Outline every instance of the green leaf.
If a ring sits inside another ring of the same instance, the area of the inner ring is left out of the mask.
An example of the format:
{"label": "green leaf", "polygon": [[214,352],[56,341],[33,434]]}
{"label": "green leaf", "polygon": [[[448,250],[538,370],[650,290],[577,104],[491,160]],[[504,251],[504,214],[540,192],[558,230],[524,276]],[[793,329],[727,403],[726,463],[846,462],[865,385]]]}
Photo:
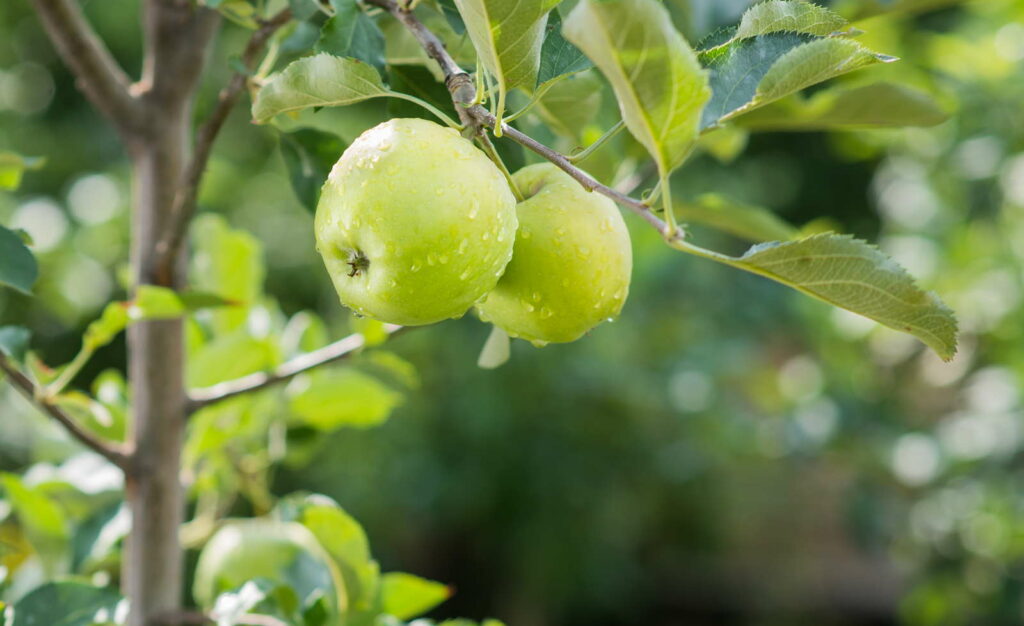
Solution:
{"label": "green leaf", "polygon": [[42,559],[50,576],[59,573],[66,567],[66,550],[69,539],[68,523],[64,512],[57,503],[40,490],[25,485],[18,476],[4,472],[0,477],[0,483],[13,510],[29,542]]}
{"label": "green leaf", "polygon": [[118,543],[127,535],[130,528],[130,515],[127,507],[122,501],[115,501],[99,509],[81,523],[76,529],[72,538],[72,571],[79,571],[84,566],[92,568],[111,558],[116,552]]}
{"label": "green leaf", "polygon": [[451,589],[446,585],[410,574],[398,572],[385,573],[381,578],[381,592],[383,611],[400,619],[409,619],[427,612],[451,597]]}
{"label": "green leaf", "polygon": [[761,104],[775,100],[833,77],[880,62],[894,62],[896,58],[872,52],[855,41],[843,38],[828,38],[807,43],[788,52],[768,71],[758,86],[756,100]]}
{"label": "green leaf", "polygon": [[906,86],[884,81],[855,87],[842,86],[820,92],[807,100],[796,94],[737,118],[736,123],[744,128],[757,131],[794,131],[845,130],[917,126],[934,126],[947,120],[949,115],[928,93]]}
{"label": "green leaf", "polygon": [[45,584],[31,591],[13,605],[13,619],[9,626],[92,626],[98,623],[112,623],[122,596],[115,589],[98,587],[76,582],[66,581]]}
{"label": "green leaf", "polygon": [[355,59],[338,57],[327,54],[320,54],[292,62],[259,90],[252,107],[252,115],[255,122],[260,124],[265,123],[278,114],[298,111],[312,107],[343,106],[378,97],[388,96],[389,92],[382,83],[380,75],[373,67]]}
{"label": "green leaf", "polygon": [[775,63],[790,51],[815,39],[810,35],[795,33],[774,33],[750,39],[736,41],[716,50],[713,54],[702,54],[700,59],[708,65],[712,96],[703,113],[702,128],[712,127],[729,118],[733,113],[751,105],[757,92],[758,85]]}
{"label": "green leaf", "polygon": [[126,328],[130,321],[128,310],[128,303],[120,302],[114,302],[107,305],[99,318],[91,323],[87,327],[83,336],[83,350],[93,351],[110,343],[120,332]]}
{"label": "green leaf", "polygon": [[307,20],[320,12],[318,6],[319,0],[288,0],[288,4],[295,19],[301,21]]}
{"label": "green leaf", "polygon": [[280,133],[281,153],[288,171],[292,188],[304,208],[311,212],[315,212],[321,189],[331,169],[346,147],[345,142],[335,135],[312,129],[304,129],[289,133]]}
{"label": "green leaf", "polygon": [[35,258],[17,233],[0,226],[0,285],[6,285],[24,293],[29,294],[38,276],[38,266]]}
{"label": "green leaf", "polygon": [[853,40],[835,37],[821,38],[799,33],[771,33],[753,38],[735,41],[702,57],[711,72],[712,98],[704,112],[702,126],[708,128],[800,90],[828,79],[876,63],[894,61],[894,58],[872,52]]}
{"label": "green leaf", "polygon": [[586,129],[594,120],[600,108],[602,99],[602,82],[599,76],[592,72],[586,72],[561,81],[551,86],[537,103],[534,111],[554,132],[579,144],[583,143],[583,136]]}
{"label": "green leaf", "polygon": [[362,611],[370,608],[376,601],[379,582],[379,566],[371,557],[370,547],[365,531],[357,521],[331,499],[321,495],[304,495],[285,498],[278,506],[278,513],[286,520],[299,522],[313,534],[341,571],[349,602],[350,610]]}
{"label": "green leaf", "polygon": [[675,246],[680,249],[767,277],[821,300],[869,318],[894,329],[912,334],[929,346],[945,361],[955,356],[957,343],[957,322],[954,314],[934,293],[922,291],[904,269],[873,246],[847,235],[824,233],[789,242],[774,242],[756,245],[740,258],[730,257],[698,248],[684,242]]}
{"label": "green leaf", "polygon": [[222,308],[210,313],[213,329],[219,334],[226,334],[243,325],[248,315],[248,308],[262,296],[265,273],[262,244],[249,233],[239,229],[232,229],[222,217],[208,214],[196,219],[192,228],[195,251],[192,261],[191,274],[192,284],[199,290],[214,294],[238,306]]}
{"label": "green leaf", "polygon": [[507,90],[519,87],[529,90],[536,86],[548,13],[557,4],[557,0],[461,0],[454,0],[476,50],[481,64],[495,79],[499,88],[498,105],[498,119],[502,117]]}
{"label": "green leaf", "polygon": [[0,189],[13,190],[17,189],[20,185],[23,175],[26,170],[36,170],[41,168],[45,163],[45,159],[41,157],[26,157],[10,152],[0,152]]}
{"label": "green leaf", "polygon": [[546,27],[546,33],[541,51],[537,80],[537,89],[562,76],[579,72],[592,67],[592,63],[581,50],[565,39],[562,33],[562,20],[558,11],[552,11],[549,15]]}
{"label": "green leaf", "polygon": [[291,411],[306,424],[323,431],[331,431],[344,426],[362,428],[377,426],[385,421],[393,410],[401,401],[402,395],[370,376],[351,369],[340,369],[318,372],[309,378],[308,386],[294,393],[290,401]]}
{"label": "green leaf", "polygon": [[488,337],[478,358],[478,367],[485,369],[495,369],[508,362],[510,355],[510,339],[507,333],[503,330],[494,325]]}
{"label": "green leaf", "polygon": [[563,30],[567,38],[585,52],[609,80],[617,96],[624,121],[631,133],[653,156],[663,177],[683,162],[695,143],[702,110],[710,95],[707,76],[689,45],[674,28],[667,10],[655,0],[623,0],[611,1],[581,0],[566,20]]}
{"label": "green leaf", "polygon": [[749,38],[775,32],[795,32],[821,36],[826,36],[842,30],[848,23],[842,16],[826,8],[799,0],[768,0],[754,5],[745,12],[733,37],[735,39]]}
{"label": "green leaf", "polygon": [[250,336],[243,328],[235,332],[219,336],[212,341],[203,345],[188,361],[187,374],[188,385],[193,388],[207,387],[217,383],[269,369],[276,363],[276,351],[267,341]]}
{"label": "green leaf", "polygon": [[748,240],[756,242],[791,239],[798,233],[797,229],[766,208],[742,203],[719,194],[712,193],[699,196],[691,202],[684,202],[676,205],[676,214],[682,220],[703,224]]}
{"label": "green leaf", "polygon": [[376,68],[378,72],[383,72],[385,65],[384,51],[385,45],[383,34],[375,21],[363,12],[354,0],[330,0],[336,14],[326,21],[321,29],[321,34],[315,49],[319,52],[324,52],[340,57],[350,57],[364,62]]}
{"label": "green leaf", "polygon": [[18,363],[23,363],[28,348],[28,344],[31,332],[27,329],[19,326],[4,326],[0,328],[0,351],[9,358]]}

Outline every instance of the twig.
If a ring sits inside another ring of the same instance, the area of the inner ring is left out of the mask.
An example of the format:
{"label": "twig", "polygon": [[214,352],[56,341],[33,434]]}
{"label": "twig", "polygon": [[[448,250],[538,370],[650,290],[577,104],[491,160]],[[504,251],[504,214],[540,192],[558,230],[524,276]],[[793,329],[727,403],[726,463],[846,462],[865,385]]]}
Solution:
{"label": "twig", "polygon": [[[256,391],[287,381],[300,374],[328,363],[345,359],[351,356],[366,344],[363,335],[357,333],[345,337],[320,349],[295,357],[271,371],[255,373],[236,379],[211,386],[190,391],[187,409],[188,415],[204,407],[239,395]],[[393,336],[409,328],[396,325],[385,325],[384,331]]]}
{"label": "twig", "polygon": [[[248,81],[248,75],[237,71],[218,95],[217,104],[207,120],[197,129],[193,154],[182,176],[182,182],[177,193],[169,225],[157,247],[158,260],[156,265],[162,273],[169,274],[187,233],[189,223],[196,209],[199,186],[206,169],[216,137],[236,104]],[[285,8],[265,22],[252,35],[241,56],[242,65],[251,71],[256,67],[257,57],[272,35],[292,18],[291,9]]]}
{"label": "twig", "polygon": [[127,471],[131,455],[123,445],[102,440],[83,428],[69,415],[50,400],[39,395],[40,390],[29,377],[22,372],[2,354],[0,354],[0,367],[6,374],[9,382],[17,389],[31,402],[61,424],[70,435],[86,446],[104,457],[123,470]]}
{"label": "twig", "polygon": [[141,107],[137,99],[130,92],[130,80],[85,18],[77,2],[73,0],[32,0],[33,6],[54,46],[75,77],[77,86],[93,104],[118,130],[126,139],[136,130],[140,121]]}
{"label": "twig", "polygon": [[[495,116],[481,106],[472,104],[475,100],[476,90],[472,78],[462,70],[446,50],[440,39],[419,21],[417,17],[391,0],[365,0],[370,4],[383,8],[401,22],[411,33],[430,57],[438,63],[446,78],[445,82],[462,119],[470,125],[487,127],[493,130],[498,122]],[[668,224],[657,215],[647,203],[629,196],[601,183],[573,165],[566,156],[508,125],[501,124],[501,134],[550,161],[580,183],[585,189],[602,194],[634,212],[658,230],[671,243],[682,238],[681,232],[673,232]]]}

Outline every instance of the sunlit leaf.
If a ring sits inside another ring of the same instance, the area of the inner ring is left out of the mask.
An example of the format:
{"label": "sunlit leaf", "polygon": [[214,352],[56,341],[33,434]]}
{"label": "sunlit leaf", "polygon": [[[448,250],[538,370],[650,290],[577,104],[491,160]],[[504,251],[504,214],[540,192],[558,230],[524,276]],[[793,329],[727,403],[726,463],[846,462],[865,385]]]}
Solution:
{"label": "sunlit leaf", "polygon": [[881,82],[853,87],[837,87],[820,92],[807,100],[796,94],[739,117],[735,122],[744,128],[759,131],[802,131],[925,126],[937,125],[948,119],[949,115],[928,93],[910,87],[893,83]]}
{"label": "sunlit leaf", "polygon": [[446,585],[410,574],[398,572],[384,573],[381,578],[381,598],[384,612],[400,619],[409,619],[425,613],[448,599],[451,595],[451,589]]}
{"label": "sunlit leaf", "polygon": [[44,584],[28,593],[13,605],[13,618],[9,626],[89,626],[114,622],[122,596],[115,589],[98,587],[77,582],[65,581]]}
{"label": "sunlit leaf", "polygon": [[38,276],[38,266],[35,258],[17,233],[0,226],[0,285],[6,285],[24,293],[29,294]]}
{"label": "sunlit leaf", "polygon": [[758,85],[756,100],[761,104],[773,101],[790,94],[833,77],[880,62],[893,62],[896,58],[872,52],[854,40],[842,38],[828,38],[811,42],[798,47],[785,54],[767,73]]}
{"label": "sunlit leaf", "polygon": [[320,430],[329,431],[345,426],[364,428],[378,425],[387,419],[393,409],[400,403],[402,395],[372,377],[352,369],[338,369],[319,372],[310,378],[308,386],[296,391],[290,401],[291,410],[303,422]]}
{"label": "sunlit leaf", "polygon": [[517,0],[513,2],[506,0],[454,0],[457,6],[483,66],[497,81],[499,92],[499,119],[507,91],[516,87],[533,88],[537,80],[548,12],[557,4],[557,0]]}
{"label": "sunlit leaf", "polygon": [[69,528],[65,513],[56,502],[39,490],[25,485],[19,477],[13,474],[0,474],[0,485],[3,489],[6,499],[11,505],[23,530],[34,550],[40,555],[50,575],[59,574],[66,566],[66,551],[69,540]]}
{"label": "sunlit leaf", "polygon": [[278,506],[279,515],[284,519],[301,523],[314,535],[341,571],[349,601],[350,608],[359,611],[365,610],[375,603],[379,584],[379,566],[372,558],[366,533],[358,522],[331,499],[320,495],[305,495],[286,498]]}
{"label": "sunlit leaf", "polygon": [[12,190],[16,189],[20,186],[24,172],[27,170],[35,170],[41,168],[45,163],[45,159],[38,157],[26,157],[10,152],[0,151],[0,189]]}
{"label": "sunlit leaf", "polygon": [[667,173],[682,163],[693,147],[697,134],[702,110],[710,95],[707,77],[690,46],[674,28],[667,10],[657,0],[621,0],[611,1],[581,0],[566,20],[563,30],[568,39],[586,53],[608,79],[616,93],[624,121],[632,134],[651,153],[662,173]]}
{"label": "sunlit leaf", "polygon": [[265,123],[276,115],[314,107],[341,106],[390,95],[381,81],[380,74],[371,66],[355,59],[338,57],[327,54],[318,55],[297,60],[290,64],[259,90],[252,107],[252,117],[258,123]]}
{"label": "sunlit leaf", "polygon": [[797,32],[820,36],[826,36],[841,30],[847,25],[847,21],[840,15],[824,7],[800,0],[769,0],[754,5],[745,12],[733,37],[737,39],[753,37],[774,32]]}
{"label": "sunlit leaf", "polygon": [[194,222],[192,229],[195,252],[190,270],[191,282],[197,289],[212,293],[238,305],[218,309],[209,313],[213,326],[218,333],[227,333],[241,326],[247,318],[248,307],[262,295],[265,270],[261,243],[247,231],[231,228],[221,216],[203,215]]}
{"label": "sunlit leaf", "polygon": [[859,314],[900,331],[912,334],[934,350],[945,361],[955,356],[957,344],[957,323],[954,313],[932,292],[922,291],[906,271],[874,246],[846,235],[825,233],[790,242],[774,242],[756,245],[741,257],[735,258],[690,248],[698,254],[770,278],[818,299]]}
{"label": "sunlit leaf", "polygon": [[266,340],[254,338],[243,330],[234,333],[218,336],[212,341],[203,345],[196,353],[189,358],[187,365],[187,379],[190,387],[199,388],[213,385],[217,383],[268,369],[276,363],[277,359],[276,349]]}

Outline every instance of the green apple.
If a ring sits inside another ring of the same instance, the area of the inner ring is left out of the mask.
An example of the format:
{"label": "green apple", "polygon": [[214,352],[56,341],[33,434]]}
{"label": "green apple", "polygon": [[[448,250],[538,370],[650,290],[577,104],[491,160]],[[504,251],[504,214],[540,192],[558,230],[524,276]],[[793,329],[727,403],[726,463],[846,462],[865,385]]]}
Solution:
{"label": "green apple", "polygon": [[407,325],[423,325],[461,316],[495,285],[511,256],[517,224],[514,196],[504,176],[485,154],[454,130],[422,119],[392,119],[364,132],[346,150],[332,170],[322,192],[315,218],[316,243],[342,303],[360,314],[386,322]]}
{"label": "green apple", "polygon": [[334,562],[307,528],[297,522],[283,522],[260,519],[232,520],[220,528],[205,545],[198,560],[192,594],[200,607],[211,608],[221,593],[235,589],[253,579],[262,578],[291,587],[302,601],[319,590],[326,594],[329,609],[336,612],[343,610],[346,604],[342,577]]}
{"label": "green apple", "polygon": [[626,226],[615,204],[606,197],[587,191],[565,173],[552,164],[538,164],[523,168],[513,176],[514,182],[527,199],[517,206],[519,225],[512,259],[498,284],[477,307],[481,318],[496,325],[513,337],[520,337],[536,344],[574,341],[601,322],[617,316],[627,298],[632,268],[631,242]]}

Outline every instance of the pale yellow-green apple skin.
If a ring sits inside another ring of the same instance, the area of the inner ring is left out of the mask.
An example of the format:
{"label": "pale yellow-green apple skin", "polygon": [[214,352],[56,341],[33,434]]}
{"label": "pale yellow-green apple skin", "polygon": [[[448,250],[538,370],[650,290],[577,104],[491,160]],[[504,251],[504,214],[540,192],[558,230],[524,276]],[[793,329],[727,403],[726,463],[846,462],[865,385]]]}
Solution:
{"label": "pale yellow-green apple skin", "polygon": [[526,199],[517,206],[519,225],[512,259],[498,284],[477,307],[481,319],[493,323],[513,337],[519,337],[537,344],[574,341],[601,322],[618,316],[628,295],[632,269],[631,241],[625,224],[615,204],[606,197],[585,190],[574,180],[552,164],[538,164],[522,168],[512,178]]}
{"label": "pale yellow-green apple skin", "polygon": [[[302,572],[301,580],[328,591],[328,607],[335,612],[343,611],[347,605],[341,574],[336,565],[309,530],[297,522],[284,522],[260,519],[229,520],[206,543],[199,557],[193,587],[193,595],[200,607],[211,608],[218,595],[237,588],[246,582],[258,578],[268,579],[276,583],[293,585],[295,572]],[[310,593],[312,589],[295,589],[300,595]]]}
{"label": "pale yellow-green apple skin", "polygon": [[364,132],[349,146],[331,171],[318,204],[315,221],[316,242],[343,305],[360,314],[393,324],[421,325],[461,316],[496,284],[511,256],[517,226],[515,197],[502,173],[480,150],[454,130],[422,119],[392,119]]}

